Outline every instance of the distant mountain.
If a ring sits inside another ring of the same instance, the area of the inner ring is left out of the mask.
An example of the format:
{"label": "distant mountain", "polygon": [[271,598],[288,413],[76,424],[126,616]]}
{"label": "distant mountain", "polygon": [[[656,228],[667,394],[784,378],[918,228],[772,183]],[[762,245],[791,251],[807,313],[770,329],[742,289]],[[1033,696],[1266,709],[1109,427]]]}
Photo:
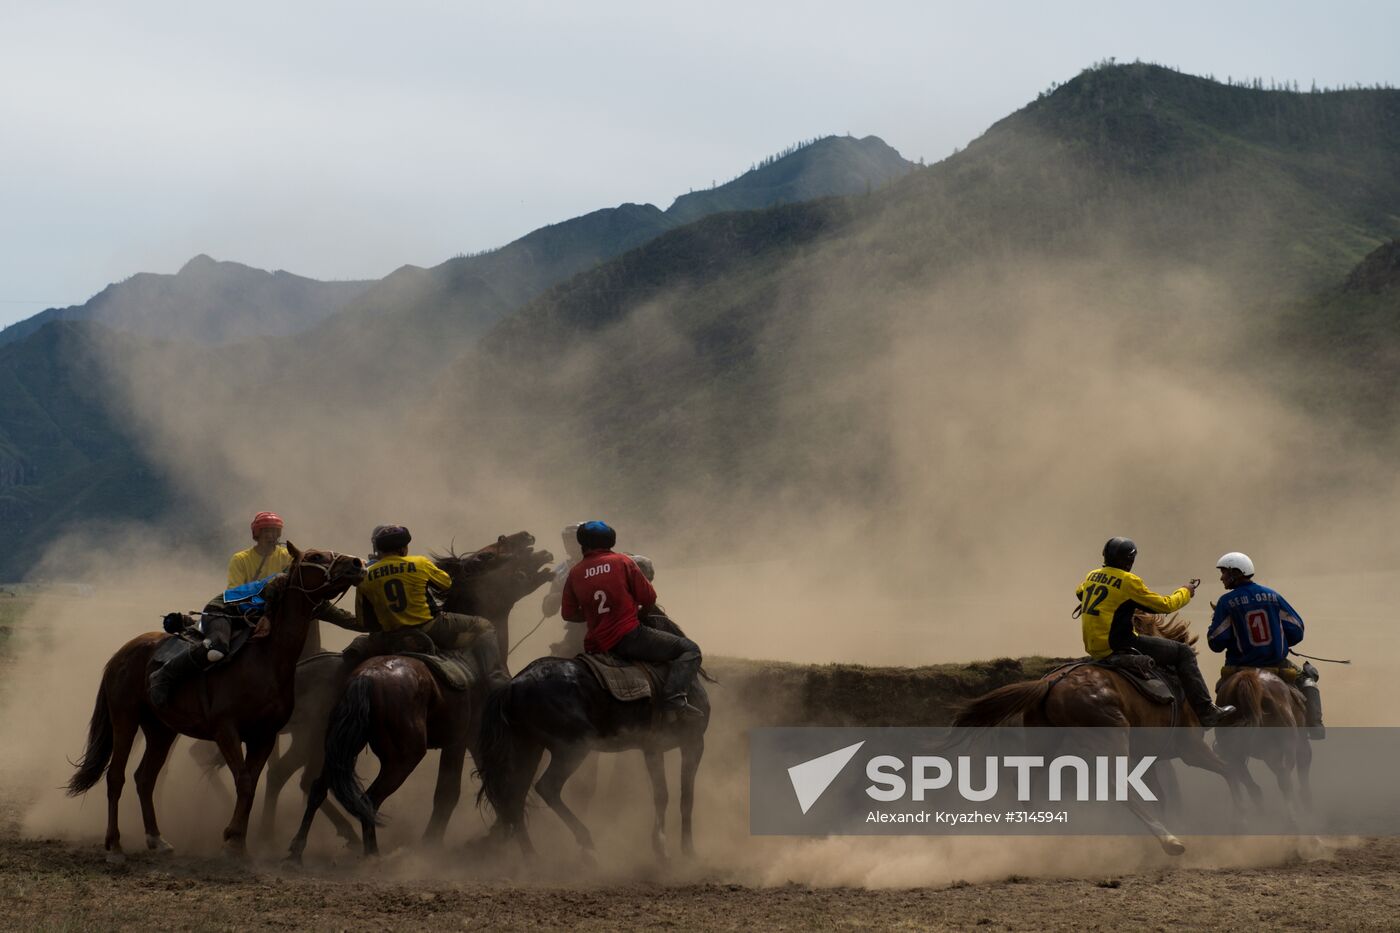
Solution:
{"label": "distant mountain", "polygon": [[256,336],[284,336],[306,331],[343,308],[373,284],[369,282],[322,282],[282,271],[268,272],[233,262],[221,262],[199,254],[173,275],[141,273],[109,286],[82,305],[47,310],[0,331],[0,346],[16,341],[52,321],[71,320],[92,321],[119,332],[206,344],[220,344]]}
{"label": "distant mountain", "polygon": [[117,333],[88,321],[53,321],[34,333],[0,348],[0,518],[10,544],[0,556],[0,578],[12,579],[41,555],[44,546],[73,525],[130,520],[159,524],[173,513],[188,512],[191,506],[175,493],[153,456],[141,448],[130,432],[131,424],[111,408],[111,388],[102,375],[110,364],[134,366],[151,345],[143,338]]}
{"label": "distant mountain", "polygon": [[[1214,352],[1209,334],[1177,333],[1170,317],[1144,318],[1154,282],[1227,281],[1233,290],[1228,330],[1256,326],[1260,341],[1272,339],[1278,308],[1337,282],[1380,241],[1400,234],[1400,90],[1293,93],[1228,86],[1147,64],[1092,69],[1000,122],[960,153],[863,198],[813,202],[702,219],[553,289],[503,322],[457,364],[439,397],[473,399],[479,409],[532,426],[532,435],[563,439],[554,460],[526,445],[499,451],[508,462],[530,462],[541,478],[573,475],[570,459],[586,449],[590,475],[606,486],[591,493],[652,522],[683,519],[664,514],[667,501],[704,502],[711,518],[763,498],[790,497],[796,508],[841,501],[870,505],[892,488],[900,463],[888,445],[891,429],[869,419],[878,401],[862,381],[841,381],[898,350],[898,314],[913,312],[940,284],[980,275],[991,290],[1028,268],[1072,270],[1088,262],[1102,280],[1077,283],[1077,301],[1122,306],[1122,319],[1100,325],[1149,361]],[[985,309],[975,325],[963,319],[971,310],[943,308],[950,345],[1025,326],[1013,306]],[[1400,345],[1395,311],[1368,304],[1366,331],[1377,335],[1377,365]],[[1357,282],[1390,281],[1384,254],[1352,275]],[[996,370],[967,373],[964,383],[1004,392]],[[1263,342],[1235,370],[1272,360]],[[644,319],[651,339],[623,328]],[[469,418],[458,418],[464,436],[481,431]],[[1314,327],[1309,347],[1333,346]],[[939,321],[927,320],[922,332],[939,333]]]}
{"label": "distant mountain", "polygon": [[[769,159],[724,185],[680,196],[666,212],[650,204],[624,204],[540,228],[494,251],[455,258],[430,269],[408,266],[394,272],[359,297],[317,337],[330,353],[365,346],[392,346],[412,354],[419,368],[448,360],[510,312],[555,285],[706,215],[879,190],[916,167],[878,137],[855,138],[830,136],[816,140]],[[431,342],[422,340],[424,333],[434,334]]]}
{"label": "distant mountain", "polygon": [[665,213],[674,225],[683,225],[711,214],[737,210],[751,210],[782,204],[796,203],[829,196],[862,194],[877,190],[907,174],[916,167],[878,137],[872,136],[862,138],[830,136],[820,139],[768,160],[724,185],[679,196]]}

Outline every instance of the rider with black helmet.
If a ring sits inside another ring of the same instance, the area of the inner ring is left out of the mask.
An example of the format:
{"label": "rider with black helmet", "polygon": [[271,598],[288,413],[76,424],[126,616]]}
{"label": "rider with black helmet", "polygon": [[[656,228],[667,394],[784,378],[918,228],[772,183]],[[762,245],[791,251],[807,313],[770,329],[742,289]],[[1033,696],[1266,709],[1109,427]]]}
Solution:
{"label": "rider with black helmet", "polygon": [[[372,561],[366,568],[365,578],[357,587],[357,615],[367,631],[391,634],[413,628],[424,633],[440,648],[470,650],[487,680],[494,685],[507,681],[494,629],[486,619],[439,610],[439,602],[451,588],[452,578],[428,557],[407,553],[412,534],[403,525],[380,525],[372,533]],[[366,646],[371,653],[392,653],[393,645],[377,635]]]}
{"label": "rider with black helmet", "polygon": [[1133,615],[1136,610],[1159,614],[1179,611],[1189,603],[1201,581],[1195,578],[1166,597],[1147,589],[1141,578],[1130,572],[1137,555],[1137,547],[1131,539],[1115,536],[1104,545],[1102,568],[1090,572],[1075,591],[1079,604],[1075,612],[1081,619],[1085,649],[1092,658],[1099,659],[1116,652],[1136,652],[1149,656],[1159,665],[1176,670],[1188,700],[1203,726],[1211,727],[1235,712],[1234,706],[1217,707],[1199,669],[1194,651],[1186,644],[1170,639],[1138,635],[1134,627]]}

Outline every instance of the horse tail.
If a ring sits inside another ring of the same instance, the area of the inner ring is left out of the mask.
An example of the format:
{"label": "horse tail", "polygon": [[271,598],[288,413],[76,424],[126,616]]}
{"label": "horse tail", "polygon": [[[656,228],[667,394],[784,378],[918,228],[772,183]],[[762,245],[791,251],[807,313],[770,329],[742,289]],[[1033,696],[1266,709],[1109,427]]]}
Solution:
{"label": "horse tail", "polygon": [[1044,702],[1053,684],[1045,679],[1011,684],[992,691],[968,702],[959,708],[952,723],[953,727],[966,727],[981,728],[997,726],[1014,716]]}
{"label": "horse tail", "polygon": [[324,775],[334,795],[346,811],[363,822],[382,823],[356,772],[357,757],[369,742],[373,684],[369,677],[357,676],[352,679],[332,712],[327,728],[324,765]]}
{"label": "horse tail", "polygon": [[89,731],[85,749],[81,759],[75,764],[76,772],[67,785],[67,796],[77,796],[86,792],[100,780],[106,769],[113,753],[114,735],[111,713],[106,697],[106,683],[111,666],[110,661],[98,690],[94,710],[90,720]]}
{"label": "horse tail", "polygon": [[1257,727],[1264,724],[1266,700],[1264,685],[1257,672],[1247,670],[1238,673],[1228,680],[1221,691],[1221,701],[1237,706],[1239,712],[1236,724]]}
{"label": "horse tail", "polygon": [[478,807],[488,802],[500,821],[508,827],[524,821],[525,802],[534,773],[532,762],[538,763],[538,746],[516,732],[524,725],[512,723],[511,719],[520,707],[511,700],[521,685],[511,682],[490,694],[483,711],[479,743],[480,749],[477,772],[481,785],[477,798]]}

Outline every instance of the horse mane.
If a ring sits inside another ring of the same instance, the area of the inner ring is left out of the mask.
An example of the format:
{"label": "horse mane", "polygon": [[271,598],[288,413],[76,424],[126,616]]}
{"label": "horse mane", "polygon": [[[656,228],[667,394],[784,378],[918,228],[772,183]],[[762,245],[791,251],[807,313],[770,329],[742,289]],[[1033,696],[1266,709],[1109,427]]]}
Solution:
{"label": "horse mane", "polygon": [[1198,635],[1190,631],[1190,623],[1175,613],[1169,616],[1138,611],[1134,615],[1134,620],[1138,633],[1142,635],[1160,637],[1192,646],[1198,641]]}

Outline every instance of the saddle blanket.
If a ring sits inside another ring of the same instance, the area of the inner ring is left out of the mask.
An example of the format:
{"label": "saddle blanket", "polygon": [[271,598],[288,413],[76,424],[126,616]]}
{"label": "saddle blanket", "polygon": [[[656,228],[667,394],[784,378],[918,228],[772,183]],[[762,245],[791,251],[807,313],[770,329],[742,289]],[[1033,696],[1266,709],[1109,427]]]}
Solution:
{"label": "saddle blanket", "polygon": [[1175,677],[1164,671],[1145,655],[1114,654],[1097,660],[1087,658],[1072,662],[1054,672],[1061,677],[1080,666],[1099,666],[1112,670],[1121,675],[1148,700],[1163,705],[1181,701],[1182,695]]}
{"label": "saddle blanket", "polygon": [[478,679],[474,658],[465,651],[436,649],[431,639],[425,634],[412,629],[387,633],[375,633],[360,635],[349,644],[344,653],[348,656],[358,656],[363,659],[391,655],[414,658],[426,664],[443,687],[457,691],[468,691]]}
{"label": "saddle blanket", "polygon": [[625,660],[609,653],[583,653],[575,656],[598,680],[601,685],[617,700],[627,702],[650,698],[658,695],[665,676],[665,665]]}

